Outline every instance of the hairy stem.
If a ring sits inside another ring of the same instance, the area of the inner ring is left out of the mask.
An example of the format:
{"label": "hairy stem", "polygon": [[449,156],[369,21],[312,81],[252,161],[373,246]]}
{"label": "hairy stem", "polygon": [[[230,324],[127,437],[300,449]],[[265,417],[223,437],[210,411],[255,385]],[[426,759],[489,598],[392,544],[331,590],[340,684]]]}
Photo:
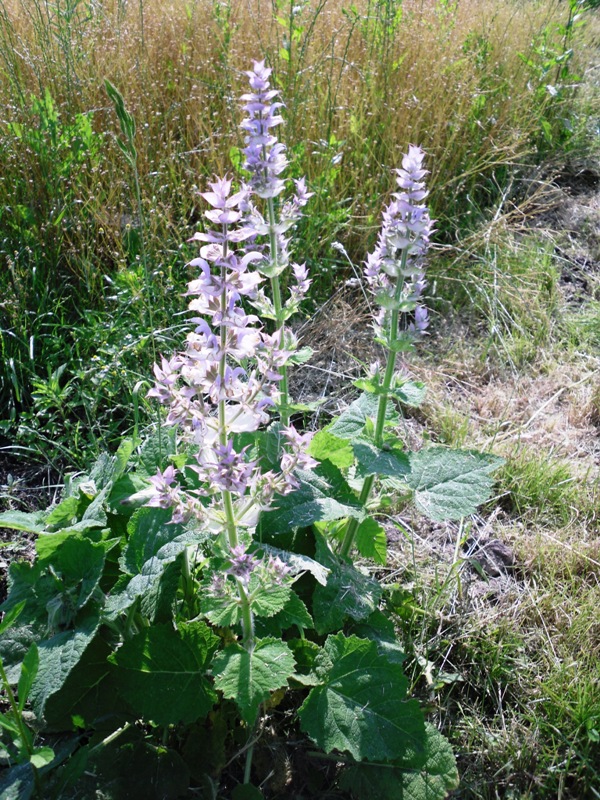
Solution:
{"label": "hairy stem", "polygon": [[[395,370],[397,355],[395,346],[398,336],[399,315],[400,313],[398,308],[404,284],[403,274],[405,270],[408,255],[405,249],[402,254],[400,269],[400,274],[397,280],[394,298],[394,307],[391,315],[387,361],[381,393],[379,398],[374,437],[374,445],[380,449],[383,443],[386,413],[390,390]],[[339,552],[342,557],[348,557],[353,546],[356,533],[360,523],[358,519],[354,518],[348,522],[342,544]],[[370,475],[365,478],[359,499],[362,506],[367,505],[375,480],[376,475]]]}

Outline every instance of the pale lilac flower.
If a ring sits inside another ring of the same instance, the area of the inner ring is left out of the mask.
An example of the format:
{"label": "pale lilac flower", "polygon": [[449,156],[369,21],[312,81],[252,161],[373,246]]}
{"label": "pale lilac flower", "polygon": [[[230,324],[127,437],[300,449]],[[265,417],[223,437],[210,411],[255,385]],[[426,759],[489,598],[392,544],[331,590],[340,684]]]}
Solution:
{"label": "pale lilac flower", "polygon": [[375,330],[379,337],[386,328],[390,308],[397,302],[394,298],[396,294],[398,283],[402,283],[402,292],[398,302],[404,312],[414,311],[415,317],[408,329],[415,334],[424,332],[428,325],[427,311],[418,301],[426,286],[423,268],[423,258],[428,247],[433,224],[427,207],[420,202],[428,195],[423,178],[428,172],[423,168],[424,152],[418,147],[411,145],[408,153],[403,157],[401,169],[396,170],[396,181],[400,190],[392,195],[392,200],[382,213],[382,225],[374,251],[366,258],[364,275],[381,308],[375,318]]}
{"label": "pale lilac flower", "polygon": [[289,567],[278,557],[269,556],[269,558],[264,567],[264,572],[268,582],[277,585],[281,585],[291,572],[291,568]]}
{"label": "pale lilac flower", "polygon": [[251,574],[259,563],[259,561],[246,551],[244,545],[238,545],[231,549],[230,562],[230,566],[226,572],[241,580],[247,587]]}

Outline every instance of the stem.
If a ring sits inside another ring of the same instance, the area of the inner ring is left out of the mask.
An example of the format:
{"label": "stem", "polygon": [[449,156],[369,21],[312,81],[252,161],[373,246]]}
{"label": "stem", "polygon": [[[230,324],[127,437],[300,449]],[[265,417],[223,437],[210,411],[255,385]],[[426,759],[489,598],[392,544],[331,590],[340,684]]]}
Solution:
{"label": "stem", "polygon": [[[219,372],[222,388],[225,375],[227,359],[227,327],[224,321],[227,307],[226,268],[225,263],[228,250],[227,236],[224,236],[223,253],[223,261],[221,269],[221,276],[223,287],[221,295],[221,301],[222,321],[220,327],[220,342],[221,354],[219,364]],[[238,578],[237,585],[242,617],[243,645],[250,653],[254,647],[254,632],[253,617],[248,596],[242,582]],[[226,522],[226,528],[230,549],[235,548],[239,542],[232,493],[224,489],[221,493]],[[226,400],[223,396],[218,402],[219,428],[219,441],[222,446],[227,446],[228,437],[226,411]],[[226,235],[226,225],[223,229]]]}
{"label": "stem", "polygon": [[[33,754],[34,750],[29,730],[25,726],[24,722],[13,692],[4,669],[2,660],[0,657],[0,678],[4,688],[16,723],[19,729],[20,737],[29,759]],[[42,787],[38,770],[33,764],[31,764],[34,780],[36,794],[39,798],[43,798],[42,791]]]}
{"label": "stem", "polygon": [[[408,257],[408,253],[405,249],[402,254],[397,282],[394,295],[394,306],[391,317],[387,360],[382,389],[379,399],[374,438],[374,443],[377,449],[382,447],[387,405],[396,363],[397,355],[395,345],[398,337],[399,313],[398,307],[404,283],[403,275]],[[358,519],[352,518],[348,523],[339,553],[343,557],[347,559],[354,543],[354,539],[360,523]],[[362,506],[366,505],[370,496],[376,475],[370,475],[365,478],[359,499]]]}
{"label": "stem", "polygon": [[[269,234],[271,258],[271,266],[275,274],[271,278],[271,284],[277,329],[281,331],[280,347],[284,348],[284,314],[278,270],[279,262],[279,253],[275,228],[276,223],[275,216],[274,202],[273,198],[268,198],[267,203],[269,222]],[[279,369],[281,377],[280,386],[281,397],[280,412],[281,421],[284,426],[288,426],[290,417],[287,366],[283,364]]]}

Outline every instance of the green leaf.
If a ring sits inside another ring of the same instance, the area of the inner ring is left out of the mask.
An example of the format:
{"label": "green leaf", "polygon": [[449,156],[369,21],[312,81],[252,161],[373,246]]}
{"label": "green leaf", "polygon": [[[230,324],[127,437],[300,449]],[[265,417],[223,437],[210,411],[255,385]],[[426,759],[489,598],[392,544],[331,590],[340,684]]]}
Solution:
{"label": "green leaf", "polygon": [[26,604],[26,600],[23,600],[6,612],[0,624],[0,635],[9,628],[10,628],[20,615]]}
{"label": "green leaf", "polygon": [[218,698],[205,676],[206,665],[219,641],[204,622],[182,623],[177,630],[168,624],[154,626],[143,630],[127,641],[108,659],[120,669],[117,676],[121,695],[135,713],[162,726],[181,723],[190,724],[207,715]]}
{"label": "green leaf", "polygon": [[444,800],[450,792],[459,786],[459,778],[455,760],[450,744],[430,723],[425,724],[426,737],[424,753],[412,759],[403,759],[395,763],[383,765],[364,763],[345,769],[340,779],[341,790],[349,791],[356,800]]}
{"label": "green leaf", "polygon": [[410,471],[410,465],[408,455],[398,447],[385,449],[379,449],[369,442],[355,441],[352,446],[357,462],[357,476],[365,477],[373,474],[399,478],[406,476]]}
{"label": "green leaf", "polygon": [[355,569],[353,565],[339,559],[330,550],[323,536],[317,535],[317,558],[330,570],[326,586],[316,585],[313,598],[313,612],[316,630],[321,634],[340,629],[348,616],[357,621],[365,619],[377,608],[382,592],[380,583]]}
{"label": "green leaf", "polygon": [[0,640],[0,656],[10,685],[17,685],[21,674],[21,664],[32,643],[36,642],[46,634],[47,628],[47,612],[43,623],[24,624],[8,629],[2,636]]}
{"label": "green leaf", "polygon": [[315,472],[298,470],[296,474],[301,484],[299,489],[285,496],[277,496],[274,501],[274,509],[261,515],[259,522],[259,529],[265,535],[281,533],[293,528],[305,527],[317,521],[332,521],[350,516],[360,518],[364,513],[362,508],[336,468],[324,461]]}
{"label": "green leaf", "polygon": [[283,631],[295,625],[301,631],[304,629],[313,627],[313,620],[305,604],[296,593],[292,591],[283,609],[274,616],[273,620]]}
{"label": "green leaf", "polygon": [[34,711],[39,717],[43,717],[46,704],[50,697],[60,691],[70,674],[77,664],[92,641],[98,628],[98,618],[94,616],[88,616],[76,630],[66,631],[57,634],[50,639],[39,643],[39,668],[35,679],[31,688],[30,697]]}
{"label": "green leaf", "polygon": [[387,558],[387,539],[385,530],[376,520],[371,517],[366,517],[360,524],[356,532],[355,543],[360,555],[373,561],[378,564],[385,565]]}
{"label": "green leaf", "polygon": [[7,714],[0,713],[0,728],[7,730],[16,736],[21,736],[21,731],[17,721],[13,718],[11,710],[11,716],[5,715]]}
{"label": "green leaf", "polygon": [[21,668],[21,675],[18,684],[18,705],[19,711],[23,711],[28,698],[34,680],[37,674],[39,666],[39,652],[36,644],[33,642],[23,660]]}
{"label": "green leaf", "polygon": [[53,531],[69,527],[77,521],[83,512],[84,506],[79,495],[71,495],[63,500],[54,508],[50,512],[46,520],[46,526],[48,530]]}
{"label": "green leaf", "polygon": [[264,795],[258,788],[248,783],[243,784],[238,784],[232,792],[232,800],[264,800]]}
{"label": "green leaf", "polygon": [[431,447],[410,455],[411,472],[407,477],[407,484],[415,491],[415,503],[418,509],[429,518],[436,521],[455,520],[473,513],[479,505],[489,499],[494,481],[490,476],[503,462],[502,458],[472,451],[450,450],[439,447]]}
{"label": "green leaf", "polygon": [[382,657],[374,642],[340,634],[327,638],[323,652],[316,658],[315,669],[323,683],[313,688],[298,712],[302,729],[326,752],[336,750],[349,752],[355,759],[387,760],[416,756],[424,751],[425,741],[424,721],[417,700],[406,700],[408,683],[401,666]]}
{"label": "green leaf", "polygon": [[296,553],[267,545],[259,544],[257,553],[263,551],[268,555],[280,558],[290,570],[292,575],[298,575],[304,572],[310,573],[318,583],[325,585],[327,581],[327,577],[329,570],[317,561],[307,556],[300,553]]}
{"label": "green leaf", "polygon": [[170,571],[169,566],[182,556],[183,552],[188,544],[192,543],[197,535],[191,532],[186,532],[178,538],[164,545],[158,550],[157,554],[144,563],[140,573],[133,576],[126,586],[115,591],[106,601],[103,613],[106,619],[111,621],[130,608],[138,599],[142,600],[145,615],[154,620],[162,605],[169,602],[169,593],[173,600],[177,582],[173,583],[177,570],[175,566]]}
{"label": "green leaf", "polygon": [[252,610],[255,615],[259,617],[272,617],[283,609],[290,598],[291,590],[290,586],[285,584],[279,585],[271,584],[267,586],[260,586],[259,580],[252,574],[249,584],[249,591],[252,596]]}
{"label": "green leaf", "polygon": [[296,671],[292,679],[306,686],[319,685],[320,679],[314,672],[315,661],[321,650],[317,644],[307,639],[292,639],[287,642],[292,650],[296,663]]}
{"label": "green leaf", "polygon": [[402,648],[397,639],[394,623],[386,615],[377,609],[364,622],[352,623],[349,627],[349,632],[359,637],[371,640],[375,642],[381,655],[391,662],[401,664],[406,660],[406,656]]}
{"label": "green leaf", "polygon": [[24,512],[12,510],[0,513],[0,528],[5,528],[27,532],[36,534],[42,532],[45,528],[45,523],[48,512]]}
{"label": "green leaf", "polygon": [[315,435],[310,443],[309,450],[309,454],[319,461],[329,460],[339,468],[342,469],[349,467],[354,463],[354,456],[353,451],[349,443],[345,440],[336,436],[326,429],[321,429]]}
{"label": "green leaf", "polygon": [[308,346],[304,346],[292,352],[292,354],[287,363],[295,365],[299,365],[303,364],[307,362],[311,359],[314,352],[312,348]]}
{"label": "green leaf", "polygon": [[114,674],[116,670],[107,660],[112,648],[98,635],[93,639],[69,674],[60,689],[47,699],[44,709],[45,729],[52,731],[62,731],[71,730],[76,727],[92,727],[98,719],[103,719],[102,728],[109,719],[108,725],[113,724],[115,719],[121,720],[124,712],[123,704],[118,695]]}
{"label": "green leaf", "polygon": [[239,708],[243,720],[250,724],[255,721],[260,703],[267,699],[271,692],[286,685],[289,677],[293,675],[295,668],[295,660],[286,643],[276,639],[269,638],[257,640],[251,652],[236,643],[227,647],[214,658],[212,667],[215,678],[215,687],[221,691],[225,697],[233,699]]}
{"label": "green leaf", "polygon": [[[379,397],[368,392],[359,396],[327,429],[331,433],[340,438],[351,441],[361,434],[368,420],[375,421],[378,411]],[[386,422],[395,422],[399,419],[390,402],[388,402],[386,413]]]}
{"label": "green leaf", "polygon": [[0,776],[0,797],[4,800],[29,800],[34,796],[35,786],[34,772],[32,767],[27,761],[26,763],[18,764],[4,771]]}
{"label": "green leaf", "polygon": [[154,491],[147,479],[142,475],[134,473],[130,473],[121,477],[113,486],[107,500],[107,503],[111,511],[118,514],[131,514],[135,508],[142,505],[148,501],[154,492]]}
{"label": "green leaf", "polygon": [[425,384],[419,381],[406,381],[394,388],[390,394],[403,404],[410,407],[417,408],[422,404],[425,398],[427,391]]}
{"label": "green leaf", "polygon": [[44,534],[37,539],[36,546],[39,556],[39,565],[45,568],[51,561],[52,572],[59,577],[63,590],[72,589],[71,600],[76,610],[82,608],[91,597],[103,574],[107,544],[105,542],[95,543],[79,535],[59,532],[55,534]]}
{"label": "green leaf", "polygon": [[184,531],[183,526],[171,523],[172,509],[166,509],[150,507],[142,507],[133,514],[127,525],[128,541],[119,562],[122,569],[132,575],[139,573],[146,562],[158,553],[161,548],[181,535]]}
{"label": "green leaf", "polygon": [[30,758],[30,762],[35,768],[39,769],[51,763],[54,759],[55,755],[53,749],[45,745],[44,747],[36,748]]}
{"label": "green leaf", "polygon": [[134,440],[130,438],[126,438],[121,442],[115,455],[112,477],[113,483],[119,479],[124,473],[127,467],[127,465],[135,448],[135,444]]}

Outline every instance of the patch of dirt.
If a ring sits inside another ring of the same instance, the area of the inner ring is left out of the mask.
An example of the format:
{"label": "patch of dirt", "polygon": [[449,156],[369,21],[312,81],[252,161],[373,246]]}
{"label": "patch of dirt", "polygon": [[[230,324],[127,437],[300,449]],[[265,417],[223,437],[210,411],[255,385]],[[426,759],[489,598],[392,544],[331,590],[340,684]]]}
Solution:
{"label": "patch of dirt", "polygon": [[[27,464],[23,459],[18,459],[0,452],[0,512],[11,511],[29,512],[46,508],[57,499],[57,493],[61,488],[57,483],[57,477],[49,469],[34,465]],[[18,560],[32,560],[35,556],[35,535],[7,528],[0,527],[0,604],[6,597],[8,567],[11,562]]]}
{"label": "patch of dirt", "polygon": [[548,209],[534,216],[532,226],[549,232],[555,244],[555,252],[561,264],[561,283],[565,301],[569,303],[582,303],[591,297],[597,299],[600,292],[600,164],[568,165],[557,175],[547,198]]}

